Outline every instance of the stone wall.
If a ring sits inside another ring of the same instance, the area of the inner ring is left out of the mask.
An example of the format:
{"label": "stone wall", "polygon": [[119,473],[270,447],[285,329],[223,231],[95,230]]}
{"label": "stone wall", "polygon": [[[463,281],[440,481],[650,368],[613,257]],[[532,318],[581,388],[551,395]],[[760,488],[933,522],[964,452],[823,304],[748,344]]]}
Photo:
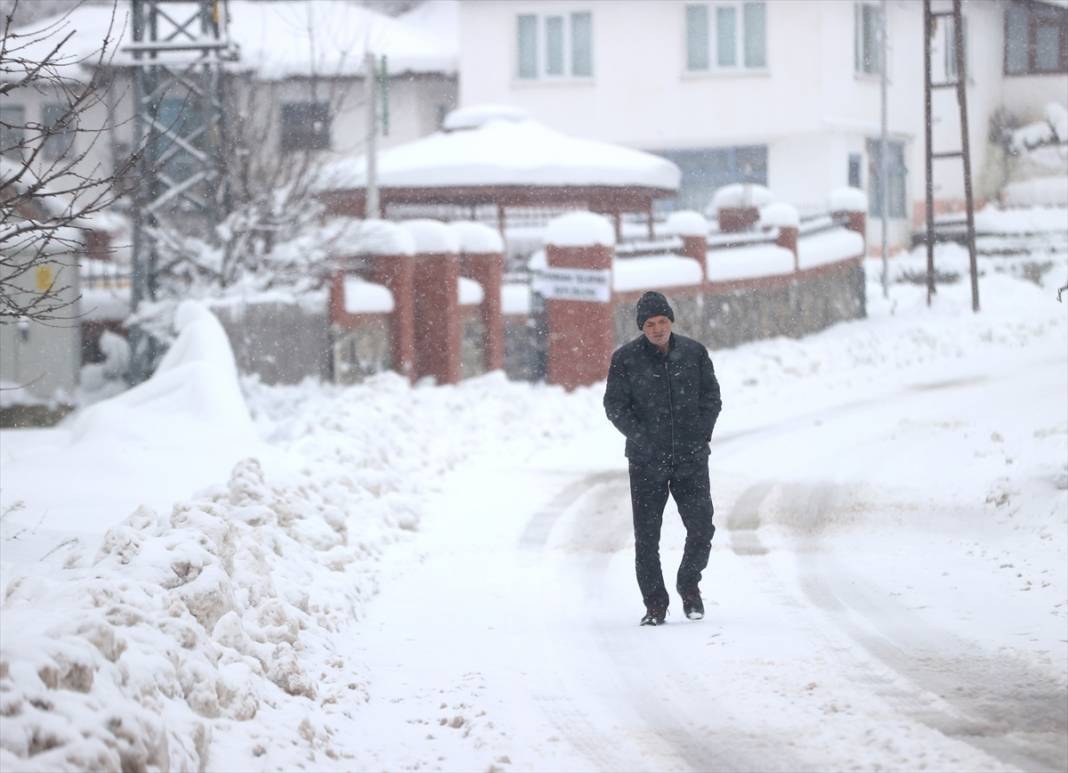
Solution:
{"label": "stone wall", "polygon": [[221,304],[211,307],[229,337],[239,371],[244,374],[257,374],[267,384],[295,384],[310,376],[328,380],[331,370],[331,335],[326,300],[316,298],[300,303],[266,302],[250,302],[239,305]]}
{"label": "stone wall", "polygon": [[705,316],[703,336],[697,336],[712,349],[730,347],[750,341],[779,336],[798,337],[820,331],[838,322],[866,316],[865,281],[862,265],[856,263],[849,263],[817,273],[805,274],[782,281],[713,293],[706,297],[704,308]]}

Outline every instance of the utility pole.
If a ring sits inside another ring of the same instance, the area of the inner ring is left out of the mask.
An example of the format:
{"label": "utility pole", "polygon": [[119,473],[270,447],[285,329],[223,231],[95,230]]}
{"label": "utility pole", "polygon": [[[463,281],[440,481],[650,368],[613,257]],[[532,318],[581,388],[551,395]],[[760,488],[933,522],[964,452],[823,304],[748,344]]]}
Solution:
{"label": "utility pole", "polygon": [[936,290],[934,278],[934,236],[933,187],[932,108],[931,53],[931,45],[934,28],[931,6],[931,0],[923,0],[924,16],[924,70],[925,74],[924,87],[925,149],[925,194],[927,281],[927,305],[930,306]]}
{"label": "utility pole", "polygon": [[972,306],[973,312],[980,311],[979,298],[977,260],[975,241],[974,208],[970,155],[970,146],[967,110],[967,77],[964,44],[964,22],[962,14],[961,0],[953,0],[953,22],[958,104],[960,112],[962,157],[966,207],[967,243],[969,254]]}
{"label": "utility pole", "polygon": [[881,248],[882,269],[881,281],[884,298],[888,298],[888,215],[887,209],[889,199],[888,192],[888,143],[887,139],[888,127],[888,80],[887,5],[886,0],[882,0],[880,11],[880,55],[881,91],[880,176]]}
{"label": "utility pole", "polygon": [[365,218],[369,219],[380,217],[379,193],[377,179],[377,107],[376,84],[377,77],[375,55],[369,51],[365,54],[365,102],[367,109],[366,197],[365,204]]}
{"label": "utility pole", "polygon": [[[228,213],[230,202],[226,172],[228,135],[224,63],[238,59],[237,47],[229,40],[227,0],[131,0],[132,41],[121,50],[131,56],[134,85],[134,124],[137,146],[141,148],[133,215],[133,257],[131,291],[131,311],[157,298],[159,271],[158,232],[164,215],[201,231],[213,228]],[[137,325],[130,330],[131,360],[128,379],[135,384],[148,378],[157,355],[155,339]]]}

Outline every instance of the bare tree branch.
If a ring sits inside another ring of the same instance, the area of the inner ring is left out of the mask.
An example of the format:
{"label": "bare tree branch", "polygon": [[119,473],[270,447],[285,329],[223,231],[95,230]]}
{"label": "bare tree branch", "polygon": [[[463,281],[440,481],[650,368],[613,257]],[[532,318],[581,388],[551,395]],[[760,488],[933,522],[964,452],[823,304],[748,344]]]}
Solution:
{"label": "bare tree branch", "polygon": [[[111,207],[122,194],[119,184],[136,162],[137,154],[118,161],[113,169],[88,164],[98,141],[116,128],[106,120],[103,125],[92,125],[88,113],[104,103],[106,92],[112,86],[106,75],[113,56],[113,42],[122,29],[117,26],[117,4],[113,2],[107,31],[98,47],[88,54],[78,52],[68,13],[36,29],[26,30],[13,27],[17,1],[3,21],[3,36],[0,45],[0,98],[13,108],[0,122],[0,325],[27,319],[44,322],[72,318],[77,298],[72,297],[70,275],[77,270],[94,216]],[[25,109],[18,111],[20,97],[43,95],[61,108],[47,122],[27,117]]]}

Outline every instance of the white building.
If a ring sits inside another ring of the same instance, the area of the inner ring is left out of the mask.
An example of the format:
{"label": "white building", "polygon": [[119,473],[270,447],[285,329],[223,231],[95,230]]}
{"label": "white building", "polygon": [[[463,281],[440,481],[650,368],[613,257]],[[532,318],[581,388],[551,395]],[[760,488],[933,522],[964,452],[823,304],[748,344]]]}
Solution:
{"label": "white building", "polygon": [[[252,105],[254,114],[231,116],[243,121],[266,122],[261,151],[266,155],[310,151],[326,160],[366,152],[367,118],[364,89],[365,53],[370,52],[387,60],[389,133],[379,139],[383,148],[431,134],[457,101],[455,14],[443,14],[433,6],[393,19],[346,0],[279,0],[275,2],[229,1],[229,36],[239,51],[239,59],[228,68],[234,76],[236,105]],[[53,33],[20,54],[41,58],[68,33],[75,33],[61,51],[67,77],[89,78],[101,58],[97,55],[106,36],[112,43],[102,59],[111,81],[107,100],[81,115],[82,130],[107,125],[117,127],[105,137],[82,133],[62,141],[54,137],[43,161],[87,153],[77,170],[109,169],[130,150],[133,142],[133,89],[124,48],[133,39],[128,1],[119,0],[114,16],[110,5],[84,5],[63,16],[42,20],[16,32],[31,35],[36,30],[54,29]],[[0,122],[7,126],[50,125],[62,111],[61,96],[22,88],[5,95],[0,111]],[[160,102],[160,121],[199,120],[189,113],[186,93],[167,93]],[[0,146],[12,145],[10,134]]]}
{"label": "white building", "polygon": [[[880,133],[880,62],[878,36],[881,3],[875,0],[462,0],[460,15],[460,104],[498,103],[522,107],[534,117],[566,133],[629,145],[668,157],[684,170],[678,206],[703,209],[715,189],[728,182],[751,181],[768,185],[778,197],[809,211],[825,208],[827,191],[848,184],[868,190],[874,216],[878,214],[877,140]],[[1003,154],[988,140],[995,115],[1022,123],[1040,119],[1048,102],[1068,102],[1068,4],[1062,0],[965,0],[964,9],[972,165],[978,199],[995,197],[1009,173]],[[890,166],[888,194],[892,244],[905,242],[913,224],[922,221],[925,195],[924,160],[923,15],[920,0],[887,0]],[[954,90],[935,92],[935,151],[958,150],[961,142]],[[935,167],[937,209],[959,207],[964,191],[959,160],[938,160]],[[933,79],[939,82],[955,75],[946,44],[952,26],[942,22],[934,40]],[[868,241],[878,243],[878,217],[872,217]],[[935,9],[948,9],[948,0],[934,0]]]}

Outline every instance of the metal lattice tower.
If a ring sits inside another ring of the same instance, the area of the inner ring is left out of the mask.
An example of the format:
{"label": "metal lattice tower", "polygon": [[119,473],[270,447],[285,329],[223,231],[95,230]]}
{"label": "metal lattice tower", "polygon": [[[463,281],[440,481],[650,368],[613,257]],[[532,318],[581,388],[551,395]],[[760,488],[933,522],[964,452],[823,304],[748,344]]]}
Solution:
{"label": "metal lattice tower", "polygon": [[[170,225],[202,234],[210,231],[230,210],[226,170],[228,132],[224,64],[237,58],[237,47],[229,40],[227,0],[132,0],[132,42],[123,48],[133,66],[136,143],[141,150],[134,210],[132,309],[157,298],[159,263],[158,233],[163,215]],[[132,335],[131,381],[146,379],[154,357],[151,340],[141,332]]]}

